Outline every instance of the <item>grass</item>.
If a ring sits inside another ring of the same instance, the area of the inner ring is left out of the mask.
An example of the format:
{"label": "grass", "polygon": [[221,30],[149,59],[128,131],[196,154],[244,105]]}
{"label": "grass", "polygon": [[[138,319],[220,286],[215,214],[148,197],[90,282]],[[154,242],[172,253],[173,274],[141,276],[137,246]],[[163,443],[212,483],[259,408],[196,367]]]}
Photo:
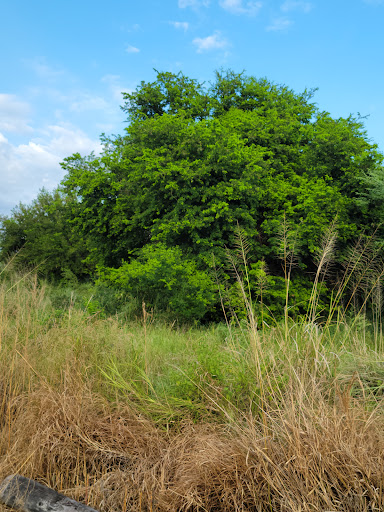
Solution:
{"label": "grass", "polygon": [[4,271],[0,285],[0,479],[15,472],[31,477],[101,511],[301,511],[378,511],[384,509],[384,400],[384,354],[380,329],[367,326],[364,314],[347,321],[345,314],[322,326],[316,323],[315,307],[310,306],[308,320],[296,323],[285,316],[283,324],[259,330],[245,291],[244,296],[248,310],[248,320],[235,325],[185,328],[155,320],[147,312],[142,318],[128,323],[90,311],[91,295],[78,303],[71,299],[59,308],[56,291],[38,280],[33,272],[23,276]]}

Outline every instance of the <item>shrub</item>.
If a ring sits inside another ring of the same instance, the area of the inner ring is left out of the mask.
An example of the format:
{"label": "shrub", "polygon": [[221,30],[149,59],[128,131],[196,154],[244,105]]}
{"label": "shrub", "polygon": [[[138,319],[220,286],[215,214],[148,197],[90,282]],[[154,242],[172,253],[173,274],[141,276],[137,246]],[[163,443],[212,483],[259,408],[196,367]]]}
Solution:
{"label": "shrub", "polygon": [[182,321],[200,320],[211,310],[216,300],[215,285],[212,279],[206,272],[199,270],[195,261],[185,258],[179,247],[169,248],[162,244],[158,244],[145,247],[141,249],[136,259],[129,262],[125,262],[118,268],[99,268],[100,275],[99,284],[107,283],[120,290],[138,298],[142,301],[146,302],[147,308],[152,308],[175,315]]}

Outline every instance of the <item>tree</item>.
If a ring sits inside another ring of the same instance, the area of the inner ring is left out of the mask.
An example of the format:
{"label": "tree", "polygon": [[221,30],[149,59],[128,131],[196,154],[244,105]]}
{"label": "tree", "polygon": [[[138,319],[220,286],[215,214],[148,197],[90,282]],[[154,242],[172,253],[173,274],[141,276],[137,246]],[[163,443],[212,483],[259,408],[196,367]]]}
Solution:
{"label": "tree", "polygon": [[134,93],[122,93],[125,103],[121,109],[126,112],[131,120],[143,120],[167,113],[173,115],[183,112],[193,119],[202,120],[209,117],[211,108],[211,98],[204,89],[203,84],[199,84],[196,80],[190,79],[181,73],[176,74],[168,72],[157,72],[157,78],[155,82],[149,83],[142,82]]}
{"label": "tree", "polygon": [[100,158],[83,159],[78,154],[66,160],[63,166],[68,173],[63,182],[66,192],[77,197],[77,228],[82,230],[88,241],[88,247],[98,261],[113,267],[149,243],[159,241],[169,246],[176,245],[204,262],[212,250],[220,256],[223,245],[231,245],[236,221],[247,231],[255,258],[276,258],[276,228],[284,214],[300,229],[302,261],[307,264],[316,248],[321,233],[338,213],[341,240],[349,240],[359,229],[356,222],[356,191],[361,175],[378,162],[379,154],[367,140],[361,124],[352,118],[332,120],[328,114],[318,112],[311,100],[313,91],[297,94],[285,87],[231,72],[217,72],[215,81],[209,89],[181,74],[159,73],[155,82],[141,84],[134,94],[125,94],[126,103],[123,108],[129,115],[130,124],[124,136],[105,140],[105,152]]}
{"label": "tree", "polygon": [[42,188],[35,200],[29,205],[19,204],[12,212],[11,216],[1,218],[0,238],[1,255],[2,259],[17,253],[15,261],[18,265],[29,265],[38,266],[40,275],[56,280],[60,279],[64,271],[69,271],[79,277],[89,274],[90,269],[83,264],[82,260],[85,256],[81,238],[77,237],[68,223],[69,217],[69,198],[56,189],[51,193]]}

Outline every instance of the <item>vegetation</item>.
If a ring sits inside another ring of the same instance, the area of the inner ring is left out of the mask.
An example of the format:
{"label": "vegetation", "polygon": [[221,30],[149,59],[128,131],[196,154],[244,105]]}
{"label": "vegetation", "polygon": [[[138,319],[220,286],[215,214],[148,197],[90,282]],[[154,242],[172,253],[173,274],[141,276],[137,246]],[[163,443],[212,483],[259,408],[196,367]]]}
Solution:
{"label": "vegetation", "polygon": [[[312,103],[313,90],[299,94],[267,81],[229,71],[218,73],[209,88],[181,74],[158,73],[155,82],[141,84],[133,94],[124,93],[123,110],[127,113],[129,124],[123,136],[103,137],[104,149],[99,157],[74,154],[62,163],[66,174],[58,190],[52,193],[43,191],[31,206],[19,205],[10,217],[2,220],[0,243],[2,260],[22,247],[19,263],[38,265],[40,273],[51,280],[74,278],[95,281],[113,288],[117,294],[131,294],[134,287],[138,300],[184,320],[212,321],[221,319],[220,295],[212,290],[212,262],[229,289],[235,285],[227,264],[225,247],[234,248],[239,223],[249,242],[250,266],[257,269],[262,266],[274,282],[263,299],[278,317],[284,314],[280,297],[284,295],[285,279],[280,260],[281,226],[287,224],[296,233],[295,266],[290,275],[293,306],[299,315],[306,312],[302,305],[310,299],[312,275],[317,271],[313,262],[322,237],[332,222],[337,219],[338,238],[335,259],[339,266],[346,257],[345,248],[364,233],[371,233],[382,221],[383,157],[365,133],[362,119],[352,117],[335,119]],[[160,262],[154,271],[152,253],[162,259],[167,253],[177,267],[172,271]],[[189,300],[182,302],[178,274],[189,284]],[[324,297],[329,303],[335,282],[329,276],[324,284]],[[376,244],[384,241],[382,228],[376,230]],[[187,277],[192,271],[196,276],[194,284]]]}
{"label": "vegetation", "polygon": [[315,322],[283,322],[272,328],[258,326],[250,304],[245,298],[248,317],[237,324],[182,328],[156,320],[144,308],[141,320],[121,323],[117,317],[104,317],[94,308],[92,290],[68,288],[69,304],[59,307],[57,287],[39,282],[33,273],[22,275],[4,270],[2,276],[0,299],[0,478],[20,472],[88,504],[102,512],[119,510],[164,511],[192,510],[223,511],[381,511],[384,505],[383,472],[384,440],[383,436],[384,344],[382,334],[361,315],[348,325],[339,313],[339,320],[319,327]]}

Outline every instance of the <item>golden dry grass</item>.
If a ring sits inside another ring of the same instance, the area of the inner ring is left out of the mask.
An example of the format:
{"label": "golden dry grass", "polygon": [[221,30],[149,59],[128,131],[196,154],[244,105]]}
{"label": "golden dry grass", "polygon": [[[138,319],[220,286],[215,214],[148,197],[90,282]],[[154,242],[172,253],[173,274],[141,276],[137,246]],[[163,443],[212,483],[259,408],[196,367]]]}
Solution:
{"label": "golden dry grass", "polygon": [[371,511],[384,509],[384,427],[383,414],[379,407],[369,410],[363,402],[350,399],[348,391],[339,394],[331,406],[317,389],[310,389],[311,400],[305,399],[298,387],[289,390],[278,408],[272,403],[258,419],[246,413],[227,424],[195,423],[188,421],[167,432],[136,413],[127,405],[114,406],[92,392],[80,378],[64,374],[62,388],[58,391],[44,385],[31,392],[8,397],[3,385],[0,443],[0,478],[16,472],[38,480],[102,511],[134,510],[173,511],[183,510],[220,511]]}

